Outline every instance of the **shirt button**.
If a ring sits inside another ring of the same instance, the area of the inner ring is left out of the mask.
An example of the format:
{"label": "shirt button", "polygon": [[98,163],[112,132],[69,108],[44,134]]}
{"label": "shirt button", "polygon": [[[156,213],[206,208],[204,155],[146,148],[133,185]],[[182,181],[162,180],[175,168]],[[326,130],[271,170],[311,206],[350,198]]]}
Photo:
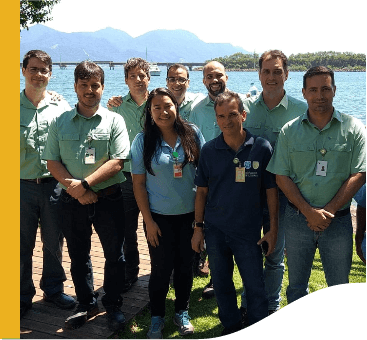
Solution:
{"label": "shirt button", "polygon": [[318,186],[318,183],[315,183],[315,186]]}

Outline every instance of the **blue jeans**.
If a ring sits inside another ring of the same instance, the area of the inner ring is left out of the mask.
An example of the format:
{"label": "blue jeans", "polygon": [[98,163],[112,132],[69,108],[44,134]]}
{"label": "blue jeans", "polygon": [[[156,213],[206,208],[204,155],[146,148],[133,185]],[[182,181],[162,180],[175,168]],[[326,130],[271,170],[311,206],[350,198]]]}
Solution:
{"label": "blue jeans", "polygon": [[234,238],[224,233],[220,230],[211,225],[205,224],[205,239],[215,294],[219,310],[219,317],[221,322],[225,328],[231,328],[238,324],[241,320],[241,316],[237,304],[236,290],[232,279],[234,267],[233,255],[235,260],[245,288],[247,292],[247,306],[249,323],[252,324],[264,318],[268,315],[268,301],[266,297],[263,273],[263,263],[261,250],[257,243],[258,239],[252,237],[252,239],[244,239]]}
{"label": "blue jeans", "polygon": [[93,277],[93,272],[90,254],[91,246],[92,224],[99,237],[103,249],[105,260],[103,289],[105,294],[102,298],[102,303],[105,307],[122,305],[122,299],[121,295],[125,280],[125,262],[123,252],[124,230],[124,214],[122,209],[123,203],[121,189],[119,188],[117,192],[108,196],[103,197],[99,197],[97,202],[93,204],[81,205],[79,201],[74,199],[63,190],[61,196],[60,201],[63,213],[62,218],[63,228],[63,232],[67,241],[68,248],[71,261],[71,273],[78,301],[81,305],[91,305],[95,303],[98,295],[94,292]]}
{"label": "blue jeans", "polygon": [[40,282],[40,288],[49,296],[63,290],[63,283],[66,279],[65,273],[62,264],[62,254],[63,238],[60,221],[60,211],[57,203],[62,188],[56,188],[57,182],[55,179],[51,178],[49,182],[39,184],[20,179],[20,300],[27,303],[32,302],[32,299],[36,293],[32,278],[32,257],[35,244],[38,225],[40,223],[41,237],[43,244],[43,265],[42,276]]}
{"label": "blue jeans", "polygon": [[[280,307],[282,282],[284,273],[284,249],[285,245],[284,228],[284,219],[285,209],[288,203],[288,200],[284,194],[279,190],[279,223],[277,241],[274,252],[265,258],[265,266],[264,270],[265,288],[269,303],[268,310],[278,310]],[[267,204],[263,212],[263,230],[264,234],[270,230],[270,223],[269,212]],[[243,308],[247,308],[246,293],[245,287],[241,296],[241,305]]]}
{"label": "blue jeans", "polygon": [[306,218],[291,207],[287,206],[285,214],[285,240],[286,242],[289,284],[286,291],[288,304],[308,294],[308,283],[316,249],[318,246],[327,284],[331,286],[339,284],[348,283],[352,260],[353,246],[353,232],[351,218],[350,214],[342,217],[334,218],[326,230],[319,232],[312,231],[307,225]]}

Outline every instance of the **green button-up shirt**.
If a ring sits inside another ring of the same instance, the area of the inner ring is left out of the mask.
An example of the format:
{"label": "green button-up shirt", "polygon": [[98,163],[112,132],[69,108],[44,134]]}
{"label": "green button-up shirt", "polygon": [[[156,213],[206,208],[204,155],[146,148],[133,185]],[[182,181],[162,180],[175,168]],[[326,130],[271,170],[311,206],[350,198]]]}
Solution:
{"label": "green button-up shirt", "polygon": [[[118,113],[123,117],[125,121],[130,143],[130,145],[138,133],[142,131],[144,123],[144,119],[142,119],[146,103],[146,102],[139,106],[137,104],[132,98],[130,92],[122,98],[123,102],[119,107],[113,107],[108,110]],[[123,171],[131,172],[131,161],[126,161],[124,165]]]}
{"label": "green button-up shirt", "polygon": [[[333,198],[347,178],[352,174],[366,171],[365,128],[360,120],[334,110],[331,121],[320,131],[317,127],[308,120],[307,112],[288,123],[281,129],[273,156],[268,165],[267,170],[273,173],[290,177],[297,186],[305,200],[313,207],[324,207]],[[317,161],[327,161],[326,177],[316,175]],[[324,157],[320,153],[320,149],[325,149],[326,153]],[[342,208],[348,208],[350,202]]]}
{"label": "green button-up shirt", "polygon": [[205,97],[204,94],[200,93],[195,93],[185,92],[185,97],[183,101],[179,107],[179,111],[180,115],[183,119],[188,120],[189,117],[192,110],[196,105],[198,103]]}
{"label": "green button-up shirt", "polygon": [[41,159],[45,147],[48,134],[49,126],[53,118],[70,109],[69,105],[65,100],[57,101],[52,100],[50,95],[47,92],[44,99],[39,104],[37,108],[27,99],[24,90],[20,94],[20,179],[32,179],[46,177],[50,177],[51,175],[47,168],[47,165],[45,161]]}
{"label": "green button-up shirt", "polygon": [[285,94],[279,104],[270,111],[263,99],[263,95],[261,92],[260,96],[247,98],[244,102],[244,108],[247,113],[247,118],[243,125],[247,129],[253,134],[260,136],[268,140],[274,148],[279,133],[282,127],[288,122],[294,119],[307,111],[307,104],[303,102]]}
{"label": "green button-up shirt", "polygon": [[[206,141],[207,142],[217,137],[221,132],[221,131],[217,123],[215,110],[214,109],[214,102],[208,95],[195,105],[195,106],[192,110],[188,119],[188,120],[194,124],[199,128],[203,135]],[[247,96],[239,94],[239,95],[243,102]]]}
{"label": "green button-up shirt", "polygon": [[[76,108],[66,112],[54,119],[50,126],[47,144],[42,159],[49,160],[61,161],[73,178],[82,179],[93,173],[98,168],[107,161],[111,159],[125,159],[129,158],[130,146],[128,134],[124,120],[120,115],[110,112],[107,109],[100,106],[98,110],[93,116],[88,118],[83,116],[78,113]],[[126,180],[123,174],[120,170],[117,174],[107,180],[92,187],[92,190],[97,191]],[[95,148],[95,164],[85,164],[85,154],[87,148]],[[65,189],[64,185],[60,185]]]}

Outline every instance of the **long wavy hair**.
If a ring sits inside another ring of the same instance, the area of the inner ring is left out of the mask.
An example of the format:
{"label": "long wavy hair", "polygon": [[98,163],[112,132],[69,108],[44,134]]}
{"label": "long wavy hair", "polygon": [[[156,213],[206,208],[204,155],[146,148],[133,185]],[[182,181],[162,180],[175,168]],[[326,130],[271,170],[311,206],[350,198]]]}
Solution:
{"label": "long wavy hair", "polygon": [[152,124],[151,107],[153,98],[160,95],[163,96],[168,96],[172,101],[176,109],[176,118],[173,127],[177,133],[181,140],[181,141],[185,156],[184,161],[182,164],[182,168],[188,163],[192,163],[197,166],[200,153],[199,141],[193,127],[186,121],[181,118],[179,111],[177,100],[170,90],[163,88],[156,88],[150,92],[146,104],[143,115],[145,120],[143,130],[145,135],[144,142],[143,155],[144,165],[148,173],[154,176],[155,175],[152,169],[151,164],[154,157],[158,165],[157,151],[161,148],[162,134],[159,128],[156,124]]}

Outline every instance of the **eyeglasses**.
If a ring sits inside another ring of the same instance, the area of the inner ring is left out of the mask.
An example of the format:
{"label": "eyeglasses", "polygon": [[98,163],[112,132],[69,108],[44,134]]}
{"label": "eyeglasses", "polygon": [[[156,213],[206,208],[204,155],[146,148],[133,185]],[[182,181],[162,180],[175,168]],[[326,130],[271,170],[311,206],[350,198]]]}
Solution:
{"label": "eyeglasses", "polygon": [[31,68],[27,68],[31,74],[38,74],[39,71],[42,75],[44,75],[49,74],[50,70],[45,68],[29,67]]}
{"label": "eyeglasses", "polygon": [[176,83],[176,82],[181,85],[185,84],[188,80],[187,78],[179,77],[177,78],[173,77],[170,77],[166,78],[167,81],[172,84],[172,83]]}

